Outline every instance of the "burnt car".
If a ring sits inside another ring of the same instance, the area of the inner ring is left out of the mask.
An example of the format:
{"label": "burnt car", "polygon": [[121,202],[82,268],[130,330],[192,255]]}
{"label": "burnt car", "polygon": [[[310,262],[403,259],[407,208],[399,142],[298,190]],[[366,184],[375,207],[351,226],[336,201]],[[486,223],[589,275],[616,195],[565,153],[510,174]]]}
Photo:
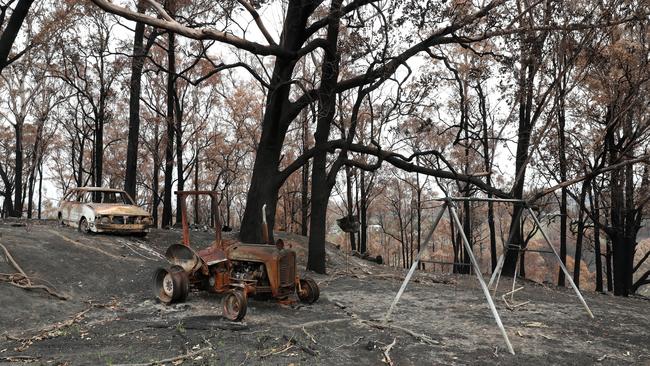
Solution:
{"label": "burnt car", "polygon": [[146,211],[136,205],[128,194],[122,190],[99,187],[84,187],[70,190],[61,201],[58,211],[58,220],[60,224],[75,227],[83,233],[102,233],[106,232],[119,233],[129,233],[141,236],[146,235],[153,223],[151,215]]}

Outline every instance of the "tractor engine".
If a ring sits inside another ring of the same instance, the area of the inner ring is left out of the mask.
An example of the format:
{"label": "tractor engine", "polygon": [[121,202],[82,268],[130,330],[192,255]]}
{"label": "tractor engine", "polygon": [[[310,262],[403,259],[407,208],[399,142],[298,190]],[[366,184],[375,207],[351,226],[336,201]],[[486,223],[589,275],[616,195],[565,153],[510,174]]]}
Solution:
{"label": "tractor engine", "polygon": [[232,263],[233,265],[231,274],[231,278],[243,281],[254,281],[260,284],[268,284],[268,278],[266,274],[264,263],[245,261],[233,261]]}

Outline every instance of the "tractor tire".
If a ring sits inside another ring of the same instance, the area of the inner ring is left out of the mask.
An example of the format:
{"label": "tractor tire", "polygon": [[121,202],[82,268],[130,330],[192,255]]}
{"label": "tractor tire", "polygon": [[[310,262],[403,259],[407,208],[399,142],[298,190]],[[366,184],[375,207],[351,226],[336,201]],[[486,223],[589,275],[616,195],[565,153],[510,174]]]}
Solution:
{"label": "tractor tire", "polygon": [[300,279],[300,285],[301,291],[298,291],[298,296],[301,301],[308,304],[312,304],[318,300],[320,293],[319,287],[315,281],[309,277],[305,277]]}
{"label": "tractor tire", "polygon": [[189,291],[189,279],[187,275],[184,271],[172,268],[168,270],[163,268],[159,268],[154,272],[153,279],[153,286],[154,296],[163,303],[167,304],[184,302],[187,298]]}
{"label": "tractor tire", "polygon": [[238,290],[231,290],[227,292],[222,301],[223,312],[223,316],[232,321],[241,321],[245,317],[247,310],[247,299],[243,292]]}

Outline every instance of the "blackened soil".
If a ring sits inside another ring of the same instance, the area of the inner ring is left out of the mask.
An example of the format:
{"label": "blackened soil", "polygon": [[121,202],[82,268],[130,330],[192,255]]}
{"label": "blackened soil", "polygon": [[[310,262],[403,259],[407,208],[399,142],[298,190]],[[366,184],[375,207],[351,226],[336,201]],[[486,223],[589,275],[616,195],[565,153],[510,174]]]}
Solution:
{"label": "blackened soil", "polygon": [[[31,361],[37,364],[101,365],[153,362],[191,353],[182,364],[211,365],[376,365],[387,362],[383,349],[394,343],[388,354],[394,365],[456,365],[475,364],[498,365],[540,364],[569,365],[650,365],[650,301],[642,298],[617,298],[586,291],[584,295],[596,319],[590,319],[571,290],[547,287],[529,282],[518,283],[525,288],[515,294],[514,303],[531,302],[509,311],[501,297],[512,284],[504,279],[494,299],[516,353],[509,355],[475,277],[418,273],[405,292],[386,328],[378,326],[402,282],[404,272],[345,255],[332,246],[327,247],[329,275],[308,274],[320,284],[322,298],[313,305],[284,305],[271,301],[249,300],[248,313],[243,323],[233,323],[221,318],[220,296],[196,292],[191,293],[186,303],[168,306],[154,302],[151,293],[151,274],[156,267],[166,265],[162,255],[169,245],[180,241],[180,231],[154,231],[145,238],[102,235],[84,236],[72,229],[58,227],[54,223],[0,222],[1,242],[35,282],[48,285],[69,299],[59,300],[40,291],[27,291],[0,282],[0,361],[9,364]],[[293,244],[303,269],[306,243],[303,237],[277,234]],[[208,243],[213,234],[207,232],[192,232],[194,242]],[[0,273],[16,272],[0,255]],[[425,343],[419,334],[429,337]]]}

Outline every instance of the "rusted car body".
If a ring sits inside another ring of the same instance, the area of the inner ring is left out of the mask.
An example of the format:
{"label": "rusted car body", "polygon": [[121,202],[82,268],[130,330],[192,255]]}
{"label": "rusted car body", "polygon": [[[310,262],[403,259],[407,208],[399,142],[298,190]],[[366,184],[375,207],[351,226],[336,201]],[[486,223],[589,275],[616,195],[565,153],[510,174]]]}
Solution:
{"label": "rusted car body", "polygon": [[132,199],[126,192],[116,189],[97,187],[84,187],[70,190],[61,201],[58,211],[58,219],[61,225],[66,225],[74,227],[85,233],[102,233],[106,232],[123,233],[130,233],[138,235],[146,235],[153,222],[151,215],[146,211],[135,205]]}
{"label": "rusted car body", "polygon": [[[224,316],[232,320],[241,320],[245,317],[248,297],[265,298],[271,297],[278,300],[291,302],[294,294],[303,302],[312,303],[319,298],[319,290],[315,281],[307,277],[299,278],[296,268],[296,255],[293,250],[285,248],[281,239],[273,244],[247,244],[232,240],[222,240],[218,215],[215,214],[215,239],[209,247],[195,252],[190,246],[186,204],[186,196],[208,195],[212,197],[213,210],[216,214],[217,193],[209,191],[185,191],[179,192],[182,217],[183,243],[170,246],[165,255],[172,266],[168,269],[160,268],[153,274],[154,295],[163,303],[181,302],[185,300],[191,287],[215,293],[225,294],[222,301]],[[264,237],[268,237],[266,230]]]}

